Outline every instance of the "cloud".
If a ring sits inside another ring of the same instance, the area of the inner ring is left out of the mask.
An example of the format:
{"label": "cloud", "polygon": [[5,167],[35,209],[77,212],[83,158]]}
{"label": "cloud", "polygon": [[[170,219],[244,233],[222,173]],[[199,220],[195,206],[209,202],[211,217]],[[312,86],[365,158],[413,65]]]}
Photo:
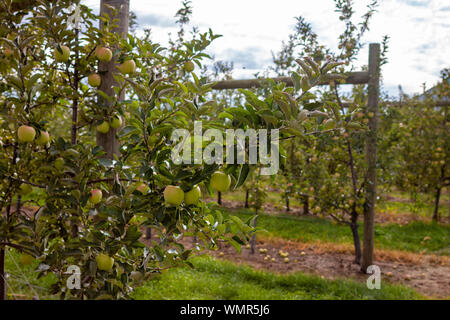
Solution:
{"label": "cloud", "polygon": [[268,59],[260,59],[264,54],[261,48],[255,47],[248,47],[240,49],[227,49],[219,55],[225,57],[227,61],[233,61],[236,68],[251,69],[251,70],[258,69],[262,69],[269,63]]}
{"label": "cloud", "polygon": [[143,14],[138,13],[140,12],[135,12],[136,16],[137,16],[137,20],[139,27],[145,27],[147,26],[152,27],[171,28],[176,26],[176,23],[174,18],[169,17],[161,15],[149,13]]}
{"label": "cloud", "polygon": [[412,6],[416,6],[425,7],[429,5],[430,1],[424,0],[425,1],[415,0],[403,0],[400,2],[403,2],[408,5]]}

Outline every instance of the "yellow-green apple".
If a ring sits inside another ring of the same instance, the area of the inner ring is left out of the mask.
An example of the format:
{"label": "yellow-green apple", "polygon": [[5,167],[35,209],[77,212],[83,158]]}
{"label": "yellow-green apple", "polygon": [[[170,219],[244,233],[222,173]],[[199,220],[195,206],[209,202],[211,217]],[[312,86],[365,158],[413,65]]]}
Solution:
{"label": "yellow-green apple", "polygon": [[97,266],[99,270],[107,271],[111,271],[113,267],[114,263],[114,258],[111,257],[106,254],[100,253],[102,254],[98,254],[96,257]]}
{"label": "yellow-green apple", "polygon": [[194,64],[192,61],[186,61],[183,66],[185,71],[189,73],[191,72],[195,69],[195,65]]}
{"label": "yellow-green apple", "polygon": [[108,133],[108,132],[110,128],[110,126],[108,122],[107,121],[103,121],[100,125],[97,126],[97,131],[104,134]]}
{"label": "yellow-green apple", "polygon": [[184,192],[181,188],[177,186],[170,185],[165,188],[164,193],[164,198],[166,203],[171,205],[178,206],[183,202],[184,198]]}
{"label": "yellow-green apple", "polygon": [[18,138],[20,142],[31,142],[34,140],[36,133],[35,129],[34,128],[30,126],[23,125],[18,128]]}
{"label": "yellow-green apple", "polygon": [[50,137],[48,132],[44,131],[40,131],[40,135],[39,136],[36,140],[36,143],[39,145],[45,145],[50,141]]}
{"label": "yellow-green apple", "polygon": [[201,196],[201,191],[199,187],[200,186],[194,186],[192,190],[189,191],[184,194],[184,201],[186,205],[197,205],[198,202]]}
{"label": "yellow-green apple", "polygon": [[69,59],[70,54],[70,50],[68,46],[62,45],[61,47],[60,45],[61,52],[57,46],[54,50],[54,57],[57,62],[67,62]]}
{"label": "yellow-green apple", "polygon": [[131,74],[135,72],[136,68],[136,66],[135,61],[130,59],[125,61],[120,65],[117,67],[122,74]]}
{"label": "yellow-green apple", "polygon": [[220,171],[217,171],[212,174],[210,182],[211,187],[216,191],[223,192],[227,191],[229,188],[231,184],[231,177],[228,175]]}
{"label": "yellow-green apple", "polygon": [[64,166],[65,161],[64,160],[63,158],[57,158],[56,160],[55,158],[54,164],[55,168],[59,170],[62,170]]}
{"label": "yellow-green apple", "polygon": [[116,129],[120,127],[121,127],[122,123],[122,118],[119,116],[114,116],[110,123],[110,127],[114,129]]}
{"label": "yellow-green apple", "polygon": [[144,183],[141,184],[135,189],[139,191],[143,194],[147,194],[150,189],[148,185]]}
{"label": "yellow-green apple", "polygon": [[21,184],[19,190],[20,195],[24,196],[28,194],[32,191],[32,187],[28,184]]}
{"label": "yellow-green apple", "polygon": [[101,201],[102,197],[102,191],[98,189],[93,189],[89,192],[91,192],[91,197],[90,195],[89,201],[93,204],[97,204]]}
{"label": "yellow-green apple", "polygon": [[101,77],[100,75],[96,73],[93,73],[88,76],[88,82],[90,86],[95,87],[99,87],[101,83]]}
{"label": "yellow-green apple", "polygon": [[99,60],[103,62],[107,62],[111,61],[112,57],[112,52],[109,48],[103,47],[98,47],[95,51],[96,56],[98,59]]}
{"label": "yellow-green apple", "polygon": [[34,261],[34,257],[28,254],[24,253],[25,254],[22,254],[20,258],[20,262],[24,265],[28,265],[32,263]]}

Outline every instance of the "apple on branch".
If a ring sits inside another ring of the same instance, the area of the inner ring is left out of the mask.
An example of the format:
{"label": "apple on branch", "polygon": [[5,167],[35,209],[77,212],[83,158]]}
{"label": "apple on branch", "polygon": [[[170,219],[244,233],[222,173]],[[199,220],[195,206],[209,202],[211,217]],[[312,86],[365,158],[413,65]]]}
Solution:
{"label": "apple on branch", "polygon": [[57,62],[67,62],[69,59],[70,54],[70,50],[68,46],[63,45],[58,47],[56,47],[54,51],[54,57]]}
{"label": "apple on branch", "polygon": [[193,72],[195,68],[195,66],[193,62],[191,61],[186,61],[183,66],[185,71],[189,73]]}
{"label": "apple on branch", "polygon": [[183,202],[184,198],[184,192],[181,188],[177,186],[170,185],[165,188],[164,193],[164,198],[166,203],[171,205],[178,206]]}
{"label": "apple on branch", "polygon": [[45,145],[50,141],[50,137],[48,132],[44,131],[40,131],[40,135],[39,136],[36,140],[36,144],[41,145]]}
{"label": "apple on branch", "polygon": [[110,62],[112,58],[112,52],[109,48],[103,47],[98,47],[95,51],[96,56],[98,59],[99,60],[103,62]]}
{"label": "apple on branch", "polygon": [[107,271],[111,271],[113,267],[114,263],[114,258],[111,257],[106,254],[101,253],[96,256],[96,260],[97,266],[99,270]]}
{"label": "apple on branch", "polygon": [[98,189],[92,189],[91,191],[91,195],[89,199],[89,201],[93,204],[97,204],[101,201],[102,197],[102,191]]}
{"label": "apple on branch", "polygon": [[101,83],[101,79],[100,75],[96,73],[93,73],[88,76],[88,84],[93,87],[99,87]]}
{"label": "apple on branch", "polygon": [[110,126],[108,122],[107,121],[103,121],[100,125],[98,125],[96,129],[97,129],[97,131],[104,134],[108,133],[108,132],[110,128]]}
{"label": "apple on branch", "polygon": [[200,186],[194,186],[194,188],[184,194],[184,201],[186,205],[197,205],[199,200],[201,196],[201,191],[199,187]]}
{"label": "apple on branch", "polygon": [[223,192],[227,191],[229,188],[231,184],[231,177],[228,175],[220,171],[217,171],[212,174],[210,182],[211,187],[216,191]]}
{"label": "apple on branch", "polygon": [[34,139],[36,135],[36,132],[34,128],[30,126],[23,125],[18,128],[18,138],[20,142],[32,142]]}
{"label": "apple on branch", "polygon": [[121,117],[119,116],[114,116],[110,123],[110,127],[114,129],[117,129],[121,127],[123,122]]}
{"label": "apple on branch", "polygon": [[136,66],[135,61],[130,59],[125,61],[117,67],[122,74],[132,74],[135,72],[136,68]]}

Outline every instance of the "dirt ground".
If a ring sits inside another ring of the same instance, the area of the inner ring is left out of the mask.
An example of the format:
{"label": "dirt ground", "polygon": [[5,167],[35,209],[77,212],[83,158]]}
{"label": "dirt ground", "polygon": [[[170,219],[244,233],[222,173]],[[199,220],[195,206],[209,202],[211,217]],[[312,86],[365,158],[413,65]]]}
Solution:
{"label": "dirt ground", "polygon": [[[346,278],[351,278],[364,283],[369,276],[360,272],[359,266],[353,263],[353,255],[350,248],[343,246],[317,243],[311,244],[276,239],[276,240],[265,239],[257,241],[255,253],[251,254],[250,249],[243,246],[241,255],[232,247],[222,244],[218,251],[207,252],[216,258],[229,260],[239,264],[244,263],[254,268],[280,273],[300,272],[318,275],[327,279]],[[376,259],[374,263],[380,267],[383,281],[400,284],[411,287],[420,293],[431,298],[450,299],[450,258],[439,256],[404,253],[380,251],[375,254]],[[278,254],[280,250],[288,253],[289,263],[285,262],[283,257]],[[184,240],[186,247],[191,247],[193,243],[190,237]],[[268,250],[261,254],[260,249]]]}

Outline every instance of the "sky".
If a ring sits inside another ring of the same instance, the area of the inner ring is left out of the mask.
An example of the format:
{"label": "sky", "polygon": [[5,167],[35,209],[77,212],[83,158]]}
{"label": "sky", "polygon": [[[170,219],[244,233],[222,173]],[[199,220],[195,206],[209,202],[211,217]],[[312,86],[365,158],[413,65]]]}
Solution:
{"label": "sky", "polygon": [[[320,42],[333,50],[337,50],[338,36],[343,30],[343,25],[334,9],[334,0],[192,0],[193,11],[191,25],[199,27],[200,31],[207,31],[210,27],[214,32],[223,36],[214,41],[208,51],[216,60],[233,61],[235,69],[232,76],[237,79],[252,78],[255,73],[263,71],[272,64],[272,53],[280,50],[282,42],[287,40],[295,25],[295,17],[302,16],[310,23]],[[379,5],[370,25],[370,29],[363,38],[364,48],[360,53],[356,62],[356,70],[367,64],[369,43],[381,41],[384,35],[390,36],[388,62],[383,68],[383,89],[391,95],[398,95],[398,85],[402,86],[404,92],[409,94],[422,93],[424,82],[428,89],[439,81],[439,70],[450,66],[450,0],[379,0]],[[139,28],[151,28],[154,41],[167,45],[169,32],[175,37],[177,30],[174,15],[181,6],[181,0],[130,0],[131,10],[137,15]],[[358,23],[370,0],[355,0],[354,22]],[[100,0],[82,0],[83,3],[98,11]]]}

